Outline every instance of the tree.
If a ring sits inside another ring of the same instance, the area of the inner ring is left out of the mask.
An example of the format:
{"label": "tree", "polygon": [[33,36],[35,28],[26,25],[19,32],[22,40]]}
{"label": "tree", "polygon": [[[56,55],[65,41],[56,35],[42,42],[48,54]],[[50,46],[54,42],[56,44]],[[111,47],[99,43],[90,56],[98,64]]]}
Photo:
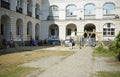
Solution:
{"label": "tree", "polygon": [[115,39],[115,43],[116,49],[118,53],[117,56],[117,58],[120,62],[120,30],[119,32]]}

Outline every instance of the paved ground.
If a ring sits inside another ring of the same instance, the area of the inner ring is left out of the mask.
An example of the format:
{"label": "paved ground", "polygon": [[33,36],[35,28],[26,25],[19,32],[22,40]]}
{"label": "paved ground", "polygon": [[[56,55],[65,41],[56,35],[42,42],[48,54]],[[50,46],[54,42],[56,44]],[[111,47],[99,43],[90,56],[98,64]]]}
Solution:
{"label": "paved ground", "polygon": [[[111,66],[107,61],[110,59],[106,58],[103,58],[105,57],[101,58],[93,57],[92,55],[93,49],[89,47],[87,47],[80,49],[71,49],[64,47],[63,48],[59,47],[49,47],[51,48],[46,48],[42,50],[59,50],[57,49],[61,50],[65,50],[76,51],[76,53],[64,59],[64,56],[52,56],[44,58],[39,60],[39,59],[35,61],[33,61],[29,63],[23,64],[24,66],[35,67],[40,68],[40,70],[35,71],[32,73],[26,76],[27,77],[90,77],[91,75],[92,74],[97,72],[98,71],[120,71],[120,66],[116,67],[115,65]],[[42,73],[41,71],[42,69]]]}
{"label": "paved ground", "polygon": [[[91,74],[93,70],[92,61],[93,63],[92,59],[93,61],[92,56],[92,52],[93,52],[91,48],[87,47],[89,48],[77,49],[72,49],[74,50],[67,48],[68,49],[74,51],[76,51],[76,53],[68,57],[63,60],[61,59],[65,57],[61,56],[63,57],[57,57],[55,56],[46,58],[39,60],[33,61],[29,63],[24,64],[24,66],[36,67],[41,68],[43,68],[41,69],[45,71],[42,73],[38,73],[42,71],[39,71],[39,70],[35,72],[32,73],[34,74],[30,74],[27,76],[25,77],[89,77]],[[47,48],[47,50],[50,49],[48,50],[52,50],[55,48]],[[65,47],[64,50],[66,49]]]}
{"label": "paved ground", "polygon": [[56,65],[50,68],[41,74],[36,77],[89,77],[91,72],[92,72],[92,67],[93,69],[92,64],[92,57],[91,53],[92,55],[92,50],[89,48],[85,48],[87,49],[78,50],[80,51],[76,52],[77,53],[69,57],[63,61]]}

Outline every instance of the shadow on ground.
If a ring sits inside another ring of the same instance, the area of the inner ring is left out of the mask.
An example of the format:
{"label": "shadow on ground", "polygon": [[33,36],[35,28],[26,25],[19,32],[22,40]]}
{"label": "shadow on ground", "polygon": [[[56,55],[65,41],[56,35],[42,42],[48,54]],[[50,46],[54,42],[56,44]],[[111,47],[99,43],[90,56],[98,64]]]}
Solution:
{"label": "shadow on ground", "polygon": [[10,48],[0,49],[0,55],[2,55],[14,53],[24,52],[36,50],[47,48],[54,47],[56,46],[50,45],[48,46],[30,46],[20,47]]}

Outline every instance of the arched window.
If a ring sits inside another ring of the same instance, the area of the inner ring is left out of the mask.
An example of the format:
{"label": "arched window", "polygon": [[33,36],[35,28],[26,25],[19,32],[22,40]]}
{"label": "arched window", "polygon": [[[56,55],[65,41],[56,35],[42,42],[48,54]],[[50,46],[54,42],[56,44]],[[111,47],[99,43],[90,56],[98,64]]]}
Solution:
{"label": "arched window", "polygon": [[74,4],[71,4],[67,6],[66,9],[66,16],[71,16],[75,15],[75,12],[77,8],[76,7]]}
{"label": "arched window", "polygon": [[115,4],[113,3],[107,3],[105,4],[104,4],[103,8],[104,12],[103,13],[104,15],[109,14],[114,14],[115,12]]}
{"label": "arched window", "polygon": [[115,34],[115,26],[111,23],[106,23],[103,27],[103,36],[114,36]]}
{"label": "arched window", "polygon": [[53,4],[50,8],[50,16],[59,16],[58,13],[58,6],[54,5]]}
{"label": "arched window", "polygon": [[95,15],[95,10],[96,8],[94,4],[86,4],[84,8],[85,8],[85,15]]}

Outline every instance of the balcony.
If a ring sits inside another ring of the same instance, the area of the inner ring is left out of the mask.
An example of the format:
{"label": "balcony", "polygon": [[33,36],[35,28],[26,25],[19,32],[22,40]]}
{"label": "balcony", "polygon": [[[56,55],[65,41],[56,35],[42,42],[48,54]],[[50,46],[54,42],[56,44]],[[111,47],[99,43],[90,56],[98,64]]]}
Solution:
{"label": "balcony", "polygon": [[47,20],[59,20],[59,16],[48,16]]}
{"label": "balcony", "polygon": [[72,15],[70,16],[66,16],[66,20],[76,20],[77,18],[77,16],[76,15]]}
{"label": "balcony", "polygon": [[22,13],[22,8],[16,6],[16,12]]}
{"label": "balcony", "polygon": [[39,15],[36,14],[36,19],[39,19]]}
{"label": "balcony", "polygon": [[96,19],[95,16],[96,15],[86,15],[85,14],[84,19]]}
{"label": "balcony", "polygon": [[1,7],[8,9],[10,9],[10,3],[6,2],[2,0],[1,1]]}
{"label": "balcony", "polygon": [[32,18],[32,12],[31,12],[27,10],[27,16],[31,16]]}

